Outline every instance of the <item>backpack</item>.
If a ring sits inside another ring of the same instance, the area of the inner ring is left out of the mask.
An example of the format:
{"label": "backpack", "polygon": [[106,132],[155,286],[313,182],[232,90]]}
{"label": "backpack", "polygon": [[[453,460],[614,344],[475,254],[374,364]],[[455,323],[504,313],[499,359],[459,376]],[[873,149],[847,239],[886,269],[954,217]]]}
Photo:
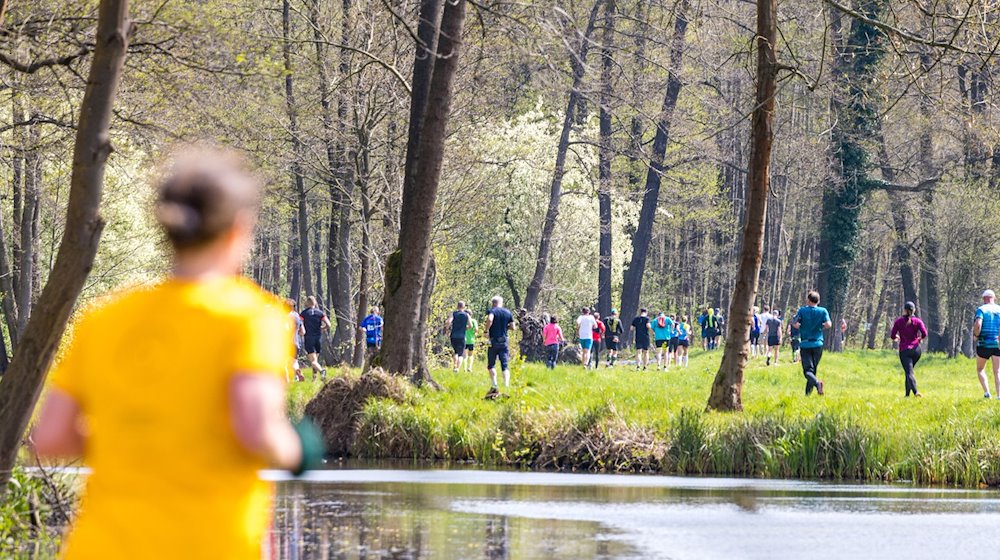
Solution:
{"label": "backpack", "polygon": [[660,328],[665,328],[666,326],[666,320],[664,316],[661,316],[657,318],[657,323]]}

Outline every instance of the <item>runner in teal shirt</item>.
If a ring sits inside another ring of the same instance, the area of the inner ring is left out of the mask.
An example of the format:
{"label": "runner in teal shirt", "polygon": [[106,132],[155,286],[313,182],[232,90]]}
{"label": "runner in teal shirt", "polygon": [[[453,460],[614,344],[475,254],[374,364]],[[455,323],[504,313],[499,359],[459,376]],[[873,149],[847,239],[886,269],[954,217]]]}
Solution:
{"label": "runner in teal shirt", "polygon": [[660,312],[653,322],[654,338],[654,343],[657,350],[657,367],[662,370],[667,368],[669,364],[670,356],[668,345],[674,329],[674,321],[664,313]]}
{"label": "runner in teal shirt", "polygon": [[824,338],[823,329],[832,327],[832,323],[829,313],[825,308],[819,306],[820,297],[817,291],[810,291],[807,295],[807,304],[799,309],[794,318],[792,325],[799,329],[801,338],[800,350],[803,373],[806,379],[806,387],[805,392],[808,397],[815,387],[819,395],[824,395],[824,383],[817,378],[817,369],[823,352]]}

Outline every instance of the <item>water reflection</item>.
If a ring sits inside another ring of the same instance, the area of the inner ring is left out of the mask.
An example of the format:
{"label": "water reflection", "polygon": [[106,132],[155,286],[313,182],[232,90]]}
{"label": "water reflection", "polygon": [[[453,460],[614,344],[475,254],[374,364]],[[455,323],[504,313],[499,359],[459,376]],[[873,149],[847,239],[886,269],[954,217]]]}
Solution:
{"label": "water reflection", "polygon": [[310,480],[280,482],[271,542],[276,557],[283,560],[316,559],[582,559],[640,558],[688,559],[723,558],[895,558],[982,557],[994,547],[990,536],[1000,519],[1000,500],[994,492],[883,486],[838,485],[783,481],[754,481],[727,479],[681,479],[666,477],[591,477],[565,474],[416,471],[328,471]]}

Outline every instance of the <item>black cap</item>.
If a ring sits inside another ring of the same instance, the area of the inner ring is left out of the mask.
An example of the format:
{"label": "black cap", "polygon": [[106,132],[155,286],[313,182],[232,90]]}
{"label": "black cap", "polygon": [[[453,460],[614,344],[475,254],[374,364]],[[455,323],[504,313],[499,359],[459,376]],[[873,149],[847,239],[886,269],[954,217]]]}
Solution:
{"label": "black cap", "polygon": [[911,301],[907,301],[904,305],[904,309],[910,311],[915,311],[915,304]]}

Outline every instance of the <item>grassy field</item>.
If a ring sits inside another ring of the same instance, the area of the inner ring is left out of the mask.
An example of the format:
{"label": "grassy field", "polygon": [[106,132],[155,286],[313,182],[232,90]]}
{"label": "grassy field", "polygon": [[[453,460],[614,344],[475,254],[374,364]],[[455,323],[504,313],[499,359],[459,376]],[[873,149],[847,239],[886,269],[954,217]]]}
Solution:
{"label": "grassy field", "polygon": [[[819,372],[826,385],[826,396],[804,397],[804,381],[798,363],[767,368],[761,360],[752,361],[746,375],[743,414],[704,413],[705,403],[721,353],[694,352],[688,368],[641,372],[627,366],[588,372],[578,366],[562,366],[551,372],[536,364],[514,364],[510,399],[483,401],[489,383],[482,362],[473,373],[434,372],[446,391],[410,390],[405,401],[371,400],[362,410],[352,453],[358,457],[461,460],[487,465],[605,471],[646,471],[672,473],[870,480],[908,480],[923,483],[971,486],[1000,484],[1000,401],[982,399],[972,360],[926,357],[918,366],[917,379],[924,398],[904,398],[903,377],[895,352],[825,354]],[[289,408],[292,415],[300,415],[306,401],[319,389],[320,383],[301,383],[291,387]],[[358,375],[345,370],[338,375]]]}

